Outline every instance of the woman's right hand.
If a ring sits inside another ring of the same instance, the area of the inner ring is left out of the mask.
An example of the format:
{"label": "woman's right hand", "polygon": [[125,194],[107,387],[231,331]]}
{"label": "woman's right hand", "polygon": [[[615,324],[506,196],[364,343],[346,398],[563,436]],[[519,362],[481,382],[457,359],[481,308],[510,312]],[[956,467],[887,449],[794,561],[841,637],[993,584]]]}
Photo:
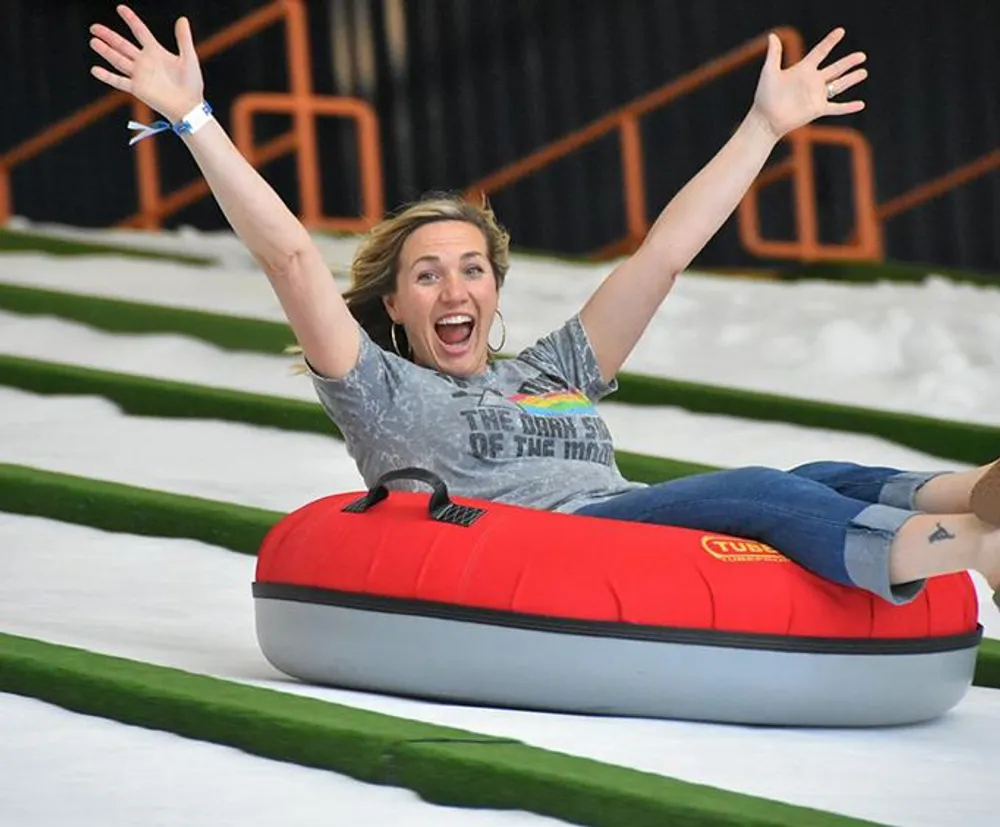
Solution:
{"label": "woman's right hand", "polygon": [[[333,378],[345,377],[357,362],[361,342],[359,330],[310,234],[267,182],[241,154],[217,121],[184,140],[231,227],[266,273],[310,365],[321,374]],[[138,44],[99,24],[91,26],[91,48],[117,72],[94,66],[91,71],[96,79],[141,101],[175,124],[203,101],[203,80],[188,21],[182,16],[175,25],[177,55],[162,47],[137,14],[122,4],[116,9]]]}
{"label": "woman's right hand", "polygon": [[132,95],[174,123],[180,120],[203,100],[204,83],[188,20],[182,16],[174,25],[179,54],[171,53],[159,43],[142,20],[126,5],[118,5],[117,11],[138,43],[137,45],[106,26],[97,23],[91,26],[91,48],[120,74],[116,74],[102,67],[92,66],[91,73],[95,78],[113,88]]}

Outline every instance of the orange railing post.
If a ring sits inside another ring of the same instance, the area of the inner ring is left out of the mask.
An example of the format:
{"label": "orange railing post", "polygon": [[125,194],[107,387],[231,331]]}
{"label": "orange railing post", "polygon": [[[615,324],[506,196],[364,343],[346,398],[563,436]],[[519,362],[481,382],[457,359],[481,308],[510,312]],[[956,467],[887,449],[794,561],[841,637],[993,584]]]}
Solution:
{"label": "orange railing post", "polygon": [[297,149],[297,167],[301,218],[308,225],[316,225],[322,212],[318,173],[319,167],[314,121],[307,102],[312,94],[307,15],[301,3],[284,0],[286,11],[286,47],[289,64],[289,86],[294,105],[292,109],[293,127]]}
{"label": "orange railing post", "polygon": [[[858,131],[846,127],[810,125],[787,135],[788,156],[764,169],[736,210],[741,243],[749,253],[764,258],[782,258],[809,261],[824,259],[877,260],[884,258],[882,221],[1000,166],[1000,149],[944,177],[927,183],[879,207],[874,192],[874,166],[870,144]],[[466,187],[465,197],[478,198],[501,190],[610,133],[619,129],[626,235],[592,253],[602,259],[634,251],[647,231],[644,163],[638,118],[748,63],[767,52],[766,35],[762,35],[650,93],[561,138]],[[845,243],[823,243],[819,236],[813,148],[817,144],[843,145],[850,153],[855,230]],[[760,237],[759,193],[774,182],[791,178],[796,236],[794,240],[770,240]],[[803,40],[795,28],[781,27],[773,31],[781,38],[786,66],[796,62],[804,56]]]}
{"label": "orange railing post", "polygon": [[[514,163],[468,186],[463,193],[472,200],[498,191],[614,131],[619,131],[623,177],[623,201],[625,208],[626,236],[600,249],[592,255],[602,257],[629,252],[639,244],[648,230],[649,223],[646,217],[645,170],[641,135],[638,124],[641,117],[731,72],[764,55],[767,49],[767,36],[762,35],[574,132],[545,146]],[[808,197],[813,181],[808,177],[810,159],[806,148],[793,146],[794,170],[800,181],[799,191]],[[794,28],[782,27],[774,30],[783,43],[784,51],[790,62],[801,58],[803,51],[801,37]],[[809,214],[809,206],[800,201],[797,222],[805,233],[815,224],[815,216]]]}
{"label": "orange railing post", "polygon": [[362,200],[362,215],[357,218],[334,218],[324,216],[320,208],[321,196],[318,177],[314,177],[310,184],[316,203],[310,214],[303,210],[305,224],[313,227],[343,232],[363,232],[380,219],[384,213],[383,191],[377,117],[373,108],[365,102],[354,98],[310,96],[303,99],[292,94],[270,93],[247,93],[236,99],[232,109],[233,139],[240,151],[254,163],[262,163],[263,150],[255,145],[253,134],[253,115],[260,112],[277,113],[295,113],[303,118],[312,133],[314,115],[319,114],[352,118],[357,125],[357,138],[360,161]]}
{"label": "orange railing post", "polygon": [[[237,142],[257,166],[294,151],[299,185],[300,217],[309,226],[344,230],[365,229],[381,217],[384,205],[377,116],[370,106],[354,99],[315,96],[312,90],[307,16],[303,0],[273,0],[201,42],[198,55],[204,60],[275,24],[284,22],[289,91],[283,94],[247,94],[234,101],[233,112]],[[741,242],[752,255],[815,261],[820,258],[867,259],[883,257],[882,223],[1000,167],[1000,148],[880,205],[875,202],[872,149],[863,135],[850,128],[810,125],[788,135],[788,156],[763,170],[736,211]],[[644,115],[761,57],[767,49],[766,35],[762,35],[465,188],[466,197],[481,197],[506,187],[617,129],[621,156],[626,236],[598,250],[597,256],[615,255],[633,250],[648,231],[644,157],[639,121]],[[352,118],[357,126],[363,209],[360,218],[334,218],[323,215],[315,118],[318,114]],[[841,145],[849,150],[854,191],[855,230],[847,243],[824,244],[819,237],[812,149],[816,143]],[[0,225],[14,214],[11,171],[130,102],[121,92],[110,92],[0,156]],[[203,179],[195,180],[166,195],[161,192],[156,142],[143,140],[134,149],[138,211],[118,226],[158,228],[163,219],[210,193]],[[792,181],[796,239],[783,241],[760,237],[758,194],[769,185],[789,177]],[[254,145],[252,119],[256,111],[283,112],[292,116],[292,129],[262,145]],[[801,35],[791,27],[774,29],[782,40],[787,64],[799,60],[804,53]],[[144,105],[132,102],[133,118],[145,122],[153,116]]]}
{"label": "orange railing post", "polygon": [[13,211],[9,169],[0,166],[0,224],[6,223]]}
{"label": "orange railing post", "polygon": [[[846,127],[809,125],[791,133],[792,153],[788,158],[764,169],[737,208],[741,244],[750,253],[762,258],[784,258],[804,261],[833,260],[881,260],[884,254],[881,229],[876,214],[873,161],[870,146],[862,134]],[[812,152],[814,144],[831,144],[844,146],[850,151],[854,186],[854,211],[856,226],[852,238],[845,243],[823,244],[819,238]],[[792,241],[766,240],[760,235],[758,201],[760,191],[779,180],[792,177],[798,238]]]}
{"label": "orange railing post", "polygon": [[[159,219],[161,208],[161,193],[159,175],[157,146],[155,141],[145,139],[134,146],[137,180],[139,217],[136,225],[144,229],[153,229],[159,226]],[[152,110],[144,104],[134,100],[132,108],[133,118],[141,123],[151,123],[154,118]]]}
{"label": "orange railing post", "polygon": [[[812,262],[821,258],[850,259],[879,259],[883,256],[881,236],[874,213],[874,175],[869,144],[857,130],[842,127],[810,125],[791,132],[786,138],[790,150],[787,158],[764,169],[737,208],[739,236],[744,249],[761,258],[786,258]],[[851,150],[857,241],[838,244],[823,244],[819,237],[818,217],[813,150],[814,143],[840,144]],[[796,237],[794,241],[771,241],[763,239],[759,233],[758,194],[771,183],[790,177],[792,181]],[[781,34],[786,66],[800,61],[804,54],[804,46],[800,35],[795,30],[788,30]]]}
{"label": "orange railing post", "polygon": [[[121,107],[130,104],[131,97],[114,90],[0,156],[0,178],[9,178],[10,170],[32,159]],[[301,0],[274,0],[209,37],[197,46],[201,60],[207,59],[284,19],[288,6],[301,6]],[[140,212],[124,222],[124,226],[158,227],[163,216],[155,208],[156,203],[163,206],[159,198],[158,183],[154,184],[150,174],[156,171],[156,149],[148,149],[149,140],[135,146],[133,156],[136,173],[136,183]],[[12,214],[13,206],[9,196],[5,203],[0,199],[0,223],[6,222]],[[132,103],[134,113],[141,104]],[[143,210],[143,202],[151,209]]]}
{"label": "orange railing post", "polygon": [[642,146],[642,140],[637,116],[627,116],[622,119],[620,130],[620,136],[625,194],[626,225],[629,244],[636,246],[641,243],[647,231],[646,203],[644,165]]}
{"label": "orange railing post", "polygon": [[[373,110],[360,102],[351,103],[349,99],[324,98],[313,96],[307,16],[303,0],[273,0],[210,36],[198,45],[199,56],[203,61],[278,23],[285,22],[285,45],[290,90],[278,110],[292,114],[292,130],[254,149],[255,162],[261,164],[295,151],[302,219],[308,226],[367,226],[373,221],[373,210],[382,211],[382,182],[377,118]],[[365,212],[361,219],[332,219],[323,216],[315,119],[316,114],[348,115],[357,121]],[[164,218],[209,194],[209,187],[199,178],[166,195],[161,192],[157,145],[152,139],[137,143],[132,149],[138,206],[136,213],[118,223],[121,227],[159,228]],[[5,223],[13,213],[10,171],[130,102],[131,98],[119,92],[111,92],[0,156],[0,224]],[[155,116],[144,104],[131,100],[132,118],[147,123]]]}

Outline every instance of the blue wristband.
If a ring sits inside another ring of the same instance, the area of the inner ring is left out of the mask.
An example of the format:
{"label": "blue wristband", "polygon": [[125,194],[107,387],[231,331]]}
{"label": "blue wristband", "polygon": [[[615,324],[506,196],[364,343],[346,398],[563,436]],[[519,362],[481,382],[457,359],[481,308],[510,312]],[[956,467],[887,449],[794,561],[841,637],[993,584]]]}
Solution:
{"label": "blue wristband", "polygon": [[211,106],[203,100],[199,105],[186,114],[181,120],[172,125],[173,132],[178,135],[193,134],[211,119],[213,110]]}
{"label": "blue wristband", "polygon": [[127,127],[131,130],[139,130],[138,134],[132,137],[129,142],[129,147],[148,137],[167,131],[173,131],[176,135],[181,136],[194,133],[212,118],[212,107],[207,102],[203,101],[180,120],[173,124],[165,120],[160,120],[148,125],[130,120]]}

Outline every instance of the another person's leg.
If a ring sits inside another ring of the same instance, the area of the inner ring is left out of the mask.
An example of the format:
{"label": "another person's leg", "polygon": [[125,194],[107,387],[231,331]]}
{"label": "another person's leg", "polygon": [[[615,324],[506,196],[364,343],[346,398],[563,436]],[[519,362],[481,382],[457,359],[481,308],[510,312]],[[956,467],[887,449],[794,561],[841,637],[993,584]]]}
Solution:
{"label": "another person's leg", "polygon": [[917,514],[907,509],[847,496],[820,481],[767,468],[751,467],[690,476],[639,489],[582,508],[578,514],[715,531],[765,542],[808,569],[832,581],[863,588],[897,604],[913,599],[929,576],[973,569],[982,572],[995,590],[1000,584],[1000,530],[971,514]]}
{"label": "another person's leg", "polygon": [[847,496],[868,502],[934,514],[955,514],[973,512],[994,524],[1000,523],[1000,463],[994,463],[959,472],[915,472],[879,466],[866,466],[852,463],[823,461],[810,463],[790,469],[790,473],[820,482]]}

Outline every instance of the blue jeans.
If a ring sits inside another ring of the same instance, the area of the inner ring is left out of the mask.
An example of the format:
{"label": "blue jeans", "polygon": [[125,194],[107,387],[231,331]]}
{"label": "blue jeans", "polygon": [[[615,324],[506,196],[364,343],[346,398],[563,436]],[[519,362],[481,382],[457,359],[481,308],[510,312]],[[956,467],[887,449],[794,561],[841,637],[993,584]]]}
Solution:
{"label": "blue jeans", "polygon": [[923,587],[923,581],[892,585],[889,576],[889,548],[898,528],[914,513],[914,496],[921,485],[937,474],[908,472],[895,469],[836,462],[815,462],[784,471],[763,467],[747,467],[690,476],[639,488],[584,506],[574,513],[607,518],[676,526],[735,535],[766,543],[807,569],[834,582],[860,587],[899,605],[913,599]]}

